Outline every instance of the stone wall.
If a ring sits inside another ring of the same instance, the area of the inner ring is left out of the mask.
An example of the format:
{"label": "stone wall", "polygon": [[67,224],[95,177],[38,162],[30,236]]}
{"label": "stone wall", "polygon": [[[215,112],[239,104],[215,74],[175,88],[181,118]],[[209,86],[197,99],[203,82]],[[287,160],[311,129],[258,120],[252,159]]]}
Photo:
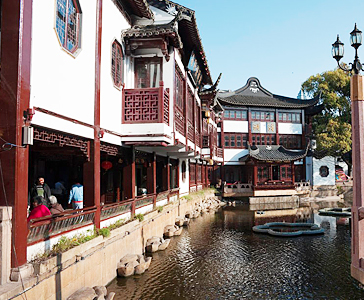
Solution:
{"label": "stone wall", "polygon": [[[106,238],[100,236],[88,242],[40,263],[34,264],[35,274],[34,276],[24,281],[25,289],[31,288],[26,293],[27,298],[41,300],[65,299],[80,288],[89,286],[90,287],[97,285],[106,285],[116,277],[116,265],[125,254],[143,254],[147,239],[153,236],[163,237],[164,227],[168,225],[174,225],[177,216],[182,215],[204,199],[210,197],[214,197],[213,191],[206,193],[204,197],[200,196],[194,197],[189,201],[183,198],[175,202],[164,206],[162,212],[154,211],[146,215],[144,220],[140,222],[136,220],[126,224],[119,228],[111,231],[111,235]],[[0,287],[0,300],[4,300],[15,296],[23,290],[19,282],[16,286],[13,282],[9,288]],[[13,299],[23,299],[24,294]]]}
{"label": "stone wall", "polygon": [[0,286],[8,282],[10,277],[10,273],[11,265],[10,266],[11,258],[11,230],[12,208],[10,207],[0,207]]}

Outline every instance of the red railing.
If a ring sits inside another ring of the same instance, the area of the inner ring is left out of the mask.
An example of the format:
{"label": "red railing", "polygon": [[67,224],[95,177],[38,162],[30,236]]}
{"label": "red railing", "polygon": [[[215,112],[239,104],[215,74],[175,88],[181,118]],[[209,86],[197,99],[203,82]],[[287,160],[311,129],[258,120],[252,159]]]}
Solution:
{"label": "red railing", "polygon": [[106,205],[102,206],[101,211],[101,220],[103,220],[118,216],[132,211],[132,207],[133,201],[131,200],[126,200],[128,201],[119,202]]}
{"label": "red railing", "polygon": [[140,196],[136,197],[134,201],[135,201],[135,209],[137,209],[154,203],[154,200],[156,195],[154,194],[147,194],[149,195]]}
{"label": "red railing", "polygon": [[123,90],[122,117],[122,122],[126,124],[131,123],[165,123],[169,126],[169,89],[164,89],[163,82],[160,82],[160,87],[156,88],[125,89]]}
{"label": "red railing", "polygon": [[218,148],[217,146],[216,150],[217,148],[217,157],[222,158],[223,156],[223,149],[222,148]]}
{"label": "red railing", "polygon": [[[27,240],[29,245],[55,237],[66,233],[95,223],[95,216],[97,209],[95,206],[78,210],[67,210],[61,214],[31,220],[29,223],[29,231]],[[172,196],[179,195],[179,188],[168,191],[165,191],[158,194],[150,194],[143,196],[139,196],[133,199],[129,199],[125,201],[105,205],[101,207],[101,213],[100,217],[101,221],[122,215],[129,212],[133,217],[135,210],[151,204],[155,207],[156,202],[168,199]]]}
{"label": "red railing", "polygon": [[253,187],[255,191],[256,190],[267,190],[286,189],[295,189],[295,186],[293,182],[289,181],[267,181],[263,183],[263,182],[258,183],[258,185]]}
{"label": "red railing", "polygon": [[96,207],[91,207],[78,210],[70,210],[58,215],[44,217],[38,219],[34,219],[29,222],[29,231],[27,239],[28,244],[32,244],[36,242],[42,241],[69,231],[75,230],[94,223],[94,219],[96,211]]}
{"label": "red railing", "polygon": [[163,122],[168,125],[169,125],[169,90],[168,88],[164,90],[163,105]]}

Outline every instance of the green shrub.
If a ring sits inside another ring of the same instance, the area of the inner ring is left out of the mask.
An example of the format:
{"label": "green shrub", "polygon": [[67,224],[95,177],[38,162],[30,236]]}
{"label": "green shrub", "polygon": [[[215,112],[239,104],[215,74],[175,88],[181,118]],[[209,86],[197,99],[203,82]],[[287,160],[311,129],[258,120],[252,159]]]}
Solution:
{"label": "green shrub", "polygon": [[101,229],[97,229],[96,231],[98,236],[103,236],[104,238],[110,236],[110,229],[108,228],[103,228]]}
{"label": "green shrub", "polygon": [[158,213],[161,213],[163,210],[163,206],[159,206],[157,210],[158,210]]}
{"label": "green shrub", "polygon": [[144,215],[139,213],[140,214],[135,215],[135,217],[134,218],[139,220],[141,223],[144,219]]}

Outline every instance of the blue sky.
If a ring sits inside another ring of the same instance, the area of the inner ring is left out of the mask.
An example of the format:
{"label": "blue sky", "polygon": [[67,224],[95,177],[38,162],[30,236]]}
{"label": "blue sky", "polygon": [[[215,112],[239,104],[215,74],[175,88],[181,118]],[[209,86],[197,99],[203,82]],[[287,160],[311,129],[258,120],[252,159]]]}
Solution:
{"label": "blue sky", "polygon": [[[336,62],[331,55],[332,44],[336,39],[336,35],[340,33],[340,39],[345,45],[345,55],[343,61],[352,62],[354,55],[354,49],[350,46],[349,35],[353,29],[355,21],[359,29],[364,31],[364,0],[359,0],[261,0],[178,0],[177,3],[195,10],[199,29],[214,82],[219,73],[223,73],[219,88],[234,90],[245,85],[248,78],[253,76],[258,78],[263,86],[272,93],[296,98],[302,84],[309,76],[329,70],[333,70],[336,66]],[[359,56],[364,61],[364,45],[359,50]]]}

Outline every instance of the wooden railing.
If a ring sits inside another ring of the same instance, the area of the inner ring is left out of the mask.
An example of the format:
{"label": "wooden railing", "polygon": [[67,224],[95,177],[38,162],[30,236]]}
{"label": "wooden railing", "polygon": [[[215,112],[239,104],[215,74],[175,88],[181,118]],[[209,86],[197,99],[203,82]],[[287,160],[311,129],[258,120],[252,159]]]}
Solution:
{"label": "wooden railing", "polygon": [[147,205],[153,204],[156,195],[154,194],[150,194],[143,196],[139,196],[135,198],[135,209],[137,209]]}
{"label": "wooden railing", "polygon": [[237,183],[229,184],[229,183],[224,185],[224,193],[250,193],[253,191],[252,186],[251,184],[245,183]]}
{"label": "wooden railing", "polygon": [[169,191],[166,191],[159,193],[156,198],[156,202],[159,203],[157,202],[165,200],[167,199],[168,201],[168,197],[170,192]]}
{"label": "wooden railing", "polygon": [[267,181],[263,183],[263,182],[257,184],[259,185],[255,186],[254,185],[254,190],[267,190],[286,189],[294,189],[295,187],[294,183],[291,181]]}
{"label": "wooden railing", "polygon": [[96,207],[91,207],[78,210],[70,210],[58,215],[50,216],[45,217],[31,220],[29,223],[28,244],[30,244],[50,238],[64,233],[70,231],[75,230],[94,223],[94,219],[96,211]]}
{"label": "wooden railing", "polygon": [[169,89],[164,89],[163,82],[160,82],[160,87],[154,88],[125,89],[123,91],[123,100],[122,107],[123,109],[122,122],[126,124],[141,123],[164,123],[169,125]]}
{"label": "wooden railing", "polygon": [[223,156],[223,149],[218,147],[215,149],[217,149],[217,153],[216,151],[217,157],[222,158]]}
{"label": "wooden railing", "polygon": [[119,202],[106,205],[102,206],[101,211],[101,220],[104,220],[109,218],[118,216],[132,211],[132,207],[133,201],[131,200],[126,200],[128,201]]}
{"label": "wooden railing", "polygon": [[[69,210],[57,215],[34,219],[29,222],[28,245],[34,244],[38,242],[46,240],[89,225],[95,224],[95,217],[97,210],[96,206],[77,210]],[[167,200],[176,195],[179,196],[179,188],[178,188],[162,192],[158,194],[150,194],[123,201],[102,206],[101,208],[100,219],[102,221],[129,213],[130,213],[130,216],[134,216],[137,209],[153,204],[154,209],[158,201]]]}

